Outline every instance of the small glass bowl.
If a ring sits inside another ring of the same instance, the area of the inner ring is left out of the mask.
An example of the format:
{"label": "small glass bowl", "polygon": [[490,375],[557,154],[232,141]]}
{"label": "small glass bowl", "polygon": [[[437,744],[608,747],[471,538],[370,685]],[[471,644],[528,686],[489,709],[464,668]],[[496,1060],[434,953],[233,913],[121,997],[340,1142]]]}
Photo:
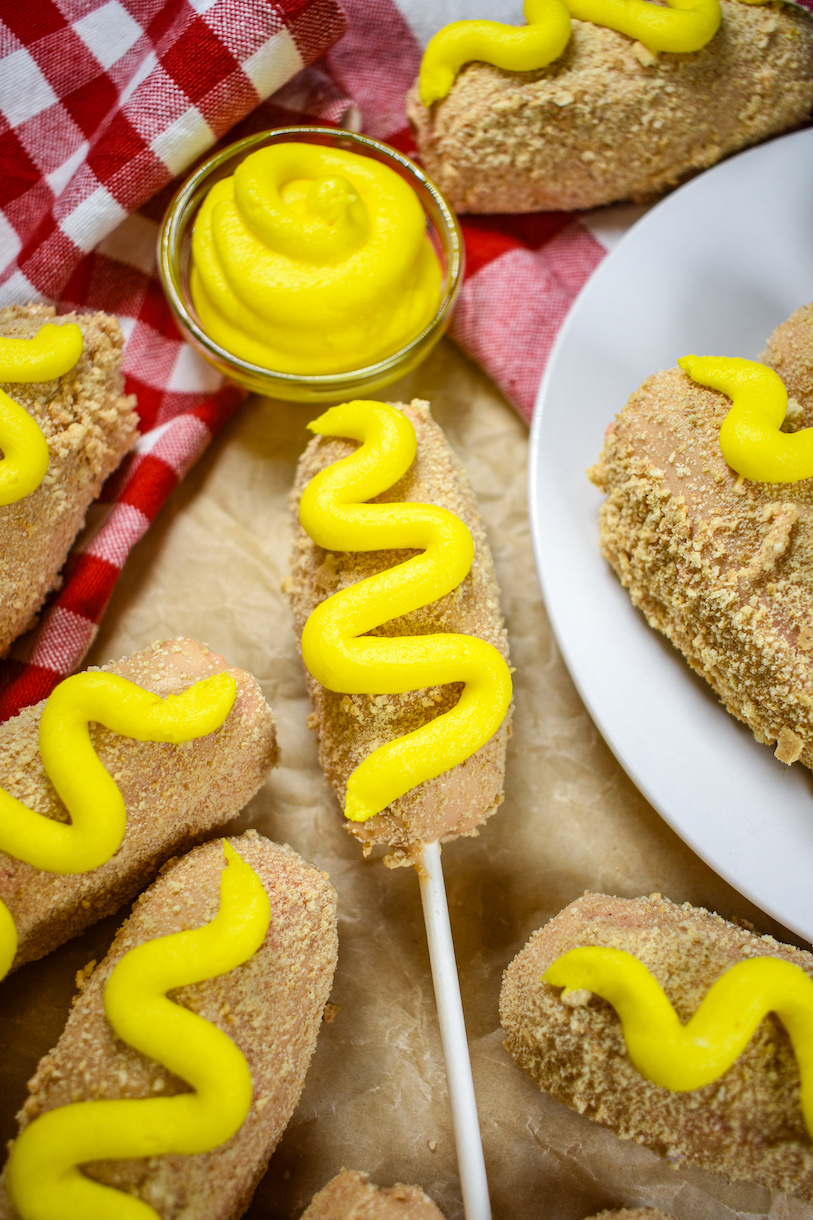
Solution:
{"label": "small glass bowl", "polygon": [[[212,156],[191,175],[175,195],[164,218],[159,238],[159,272],[168,301],[184,337],[221,373],[248,390],[270,398],[320,403],[346,401],[377,390],[407,373],[425,358],[447,329],[463,277],[464,255],[461,233],[453,211],[436,185],[411,161],[396,150],[372,138],[338,129],[304,126],[277,129],[243,139]],[[272,371],[239,358],[212,340],[202,327],[191,298],[189,280],[192,225],[203,200],[214,183],[231,174],[250,152],[287,140],[318,144],[370,157],[393,168],[413,188],[426,214],[427,233],[439,259],[442,273],[440,302],[433,318],[406,346],[373,364],[336,374],[298,374]]]}

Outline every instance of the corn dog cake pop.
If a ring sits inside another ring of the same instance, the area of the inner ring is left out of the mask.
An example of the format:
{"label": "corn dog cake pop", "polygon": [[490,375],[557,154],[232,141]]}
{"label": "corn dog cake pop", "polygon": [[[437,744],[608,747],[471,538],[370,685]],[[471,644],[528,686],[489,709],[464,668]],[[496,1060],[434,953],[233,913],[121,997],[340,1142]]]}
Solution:
{"label": "corn dog cake pop", "polygon": [[334,408],[310,426],[318,435],[300,460],[292,499],[300,508],[288,588],[302,645],[323,767],[348,816],[348,828],[368,849],[375,843],[390,844],[389,864],[408,863],[422,844],[473,832],[501,803],[511,692],[506,639],[492,561],[468,480],[423,401],[405,407],[360,401]]}
{"label": "corn dog cake pop", "polygon": [[[5,655],[12,641],[30,627],[47,594],[59,585],[59,573],[68,551],[104,481],[132,446],[138,433],[134,397],[124,395],[120,368],[123,338],[117,321],[105,314],[67,315],[55,321],[55,310],[43,304],[0,308],[0,450],[4,453],[0,465],[0,656]],[[19,482],[20,460],[30,472],[30,482]],[[21,422],[29,427],[24,437],[18,432]],[[9,446],[15,446],[13,463]]]}
{"label": "corn dog cake pop", "polygon": [[813,1091],[813,955],[743,929],[701,909],[671,903],[658,895],[632,900],[587,893],[535,934],[505,972],[499,1008],[508,1049],[522,1068],[545,1091],[625,1138],[637,1141],[665,1156],[813,1200]]}
{"label": "corn dog cake pop", "polygon": [[[657,374],[640,386],[608,430],[599,462],[588,474],[607,497],[600,513],[601,550],[651,625],[664,633],[713,688],[729,711],[749,726],[758,741],[772,744],[780,761],[813,766],[813,686],[812,653],[813,465],[797,464],[790,473],[795,481],[762,481],[781,478],[784,455],[810,443],[806,430],[813,422],[808,309],[780,328],[769,342],[768,353],[796,397],[788,398],[779,378],[758,363],[733,361],[729,380],[712,387],[711,362],[686,357],[679,368]],[[777,419],[767,425],[746,423],[742,432],[734,405],[746,388],[741,376],[753,379],[757,401],[773,401]],[[729,438],[728,459],[739,463],[750,455],[757,465],[734,470],[721,449]],[[757,469],[767,453],[774,465]],[[784,430],[778,427],[787,408]]]}
{"label": "corn dog cake pop", "polygon": [[6,1220],[85,1220],[93,1214],[132,1220],[171,1220],[175,1217],[235,1220],[242,1215],[299,1098],[331,988],[337,952],[335,894],[327,878],[286,847],[279,847],[251,830],[238,837],[210,842],[168,865],[153,886],[139,899],[102,963],[88,970],[59,1042],[40,1062],[19,1118],[20,1136],[12,1143],[0,1190],[0,1215]]}
{"label": "corn dog cake pop", "polygon": [[[134,897],[172,854],[188,848],[234,816],[259,789],[278,757],[274,717],[254,679],[191,639],[163,643],[103,669],[73,676],[46,700],[0,726],[0,916],[0,949],[10,947],[15,967],[43,955]],[[41,728],[50,730],[43,759]],[[66,796],[67,809],[53,784]]]}
{"label": "corn dog cake pop", "polygon": [[380,1188],[371,1183],[367,1174],[357,1171],[343,1171],[329,1182],[314,1198],[300,1220],[362,1220],[413,1220],[443,1220],[442,1213],[427,1195],[418,1187],[398,1184],[390,1188]]}
{"label": "corn dog cake pop", "polygon": [[[788,4],[756,5],[733,0],[708,0],[692,5],[655,6],[645,2],[618,4],[601,0],[526,0],[527,27],[514,28],[483,21],[455,23],[441,31],[426,49],[419,80],[407,95],[407,113],[414,129],[423,166],[460,212],[515,212],[593,208],[617,200],[643,200],[659,194],[731,153],[805,121],[813,99],[813,22],[804,10]],[[573,26],[569,40],[548,43],[547,30],[560,28],[563,19]],[[533,59],[533,36],[540,46]]]}

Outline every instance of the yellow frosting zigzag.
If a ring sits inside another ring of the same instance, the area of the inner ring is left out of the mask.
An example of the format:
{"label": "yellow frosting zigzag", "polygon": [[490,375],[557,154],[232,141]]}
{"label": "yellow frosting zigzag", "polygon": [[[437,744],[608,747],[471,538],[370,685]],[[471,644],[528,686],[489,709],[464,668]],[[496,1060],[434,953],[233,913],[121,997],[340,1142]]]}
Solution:
{"label": "yellow frosting zigzag", "polygon": [[203,1018],[169,999],[166,992],[221,975],[246,962],[262,946],[270,920],[270,901],[258,876],[225,841],[226,866],[220,876],[220,910],[209,924],[141,944],[125,955],[113,970],[104,993],[105,1014],[117,1036],[191,1085],[195,1092],[160,1098],[85,1101],[47,1111],[25,1128],[12,1147],[5,1175],[10,1199],[22,1220],[160,1220],[157,1211],[137,1197],[90,1180],[78,1166],[96,1160],[204,1153],[231,1139],[247,1117],[252,1101],[252,1082],[247,1059],[229,1037]]}
{"label": "yellow frosting zigzag", "polygon": [[[117,733],[142,741],[183,742],[207,735],[223,724],[237,698],[234,676],[222,672],[199,681],[182,694],[162,698],[115,674],[95,671],[79,673],[62,681],[49,696],[39,724],[39,749],[45,770],[72,818],[67,824],[33,811],[0,787],[0,849],[38,869],[61,874],[89,872],[110,860],[122,841],[126,827],[126,809],[121,792],[97,755],[90,738],[90,722],[97,722]],[[0,901],[0,978],[11,968],[18,939],[9,910]]]}
{"label": "yellow frosting zigzag", "polygon": [[[13,503],[32,493],[41,483],[48,469],[49,455],[47,442],[38,424],[28,413],[0,389],[0,506]],[[47,381],[61,376],[77,363],[83,348],[83,336],[78,326],[70,322],[64,325],[44,324],[32,339],[15,339],[0,337],[0,382],[25,383]]]}
{"label": "yellow frosting zigzag", "polygon": [[[654,4],[649,0],[525,0],[524,9],[527,25],[517,27],[490,20],[468,20],[453,22],[439,30],[428,43],[422,59],[418,82],[421,101],[427,107],[448,96],[463,65],[475,61],[489,63],[505,70],[519,72],[537,70],[553,62],[563,54],[571,35],[571,17],[620,32],[642,44],[652,52],[690,53],[700,50],[711,41],[722,23],[720,0],[666,0],[666,4]],[[747,3],[761,4],[766,0],[743,0]]]}
{"label": "yellow frosting zigzag", "polygon": [[740,358],[688,356],[678,359],[679,366],[697,383],[725,394],[732,399],[732,406],[721,427],[720,446],[723,457],[730,467],[750,481],[788,483],[813,477],[813,428],[806,428],[790,433],[780,431],[787,413],[788,397],[784,384],[774,370],[760,363]]}
{"label": "yellow frosting zigzag", "polygon": [[350,775],[344,816],[360,822],[380,812],[414,786],[448,770],[476,752],[499,728],[511,702],[511,677],[506,662],[496,648],[475,636],[448,633],[387,638],[366,635],[387,622],[431,603],[457,587],[468,574],[474,557],[474,544],[466,525],[445,508],[419,502],[364,504],[393,486],[408,470],[416,455],[415,429],[403,413],[381,402],[356,401],[332,408],[308,426],[317,434],[355,439],[361,443],[357,451],[314,476],[300,502],[300,523],[316,544],[329,550],[370,552],[391,549],[417,550],[422,553],[331,595],[308,618],[302,637],[302,657],[311,675],[327,689],[343,693],[397,694],[460,681],[466,684],[457,705],[425,725],[374,750]]}
{"label": "yellow frosting zigzag", "polygon": [[422,102],[427,107],[448,95],[461,68],[467,63],[474,61],[486,62],[507,70],[528,71],[542,67],[558,58],[566,47],[571,35],[571,21],[568,9],[562,0],[525,0],[523,9],[528,25],[516,27],[489,20],[463,20],[444,26],[430,41],[422,59],[419,77],[419,90]]}
{"label": "yellow frosting zigzag", "polygon": [[571,15],[578,19],[615,30],[636,40],[653,52],[689,53],[700,50],[711,41],[720,26],[722,15],[719,0],[667,0],[666,6],[653,3],[649,0],[565,0]]}
{"label": "yellow frosting zigzag", "polygon": [[768,1012],[776,1013],[792,1041],[801,1080],[801,1105],[807,1130],[813,1137],[813,981],[799,965],[764,955],[736,963],[714,983],[685,1027],[657,980],[639,960],[625,951],[608,947],[589,946],[573,949],[555,960],[542,977],[546,983],[572,991],[587,988],[612,1004],[621,1020],[627,1051],[636,1069],[653,1084],[677,1092],[687,1092],[709,1084],[727,1072],[744,1049]]}

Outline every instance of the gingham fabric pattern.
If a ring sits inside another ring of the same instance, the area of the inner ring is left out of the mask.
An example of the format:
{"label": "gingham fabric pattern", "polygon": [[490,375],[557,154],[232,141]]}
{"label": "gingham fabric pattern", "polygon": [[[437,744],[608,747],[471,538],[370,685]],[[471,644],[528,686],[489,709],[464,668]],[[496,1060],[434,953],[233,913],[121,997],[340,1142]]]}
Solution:
{"label": "gingham fabric pattern", "polygon": [[[243,399],[180,341],[155,276],[156,231],[179,174],[227,132],[229,139],[306,119],[352,125],[409,153],[415,149],[404,111],[404,95],[417,74],[422,48],[439,26],[462,17],[485,16],[519,24],[522,0],[340,0],[317,0],[25,0],[0,1],[0,304],[48,298],[61,310],[99,308],[118,315],[127,336],[124,361],[126,388],[137,394],[143,435],[137,449],[107,484],[66,564],[62,589],[52,598],[37,629],[16,643],[0,670],[0,720],[46,695],[61,677],[77,668],[87,650],[124,561],[176,484]],[[642,209],[621,208],[590,215],[557,214],[463,217],[468,270],[451,333],[528,421],[551,347],[574,298],[614,242]]]}

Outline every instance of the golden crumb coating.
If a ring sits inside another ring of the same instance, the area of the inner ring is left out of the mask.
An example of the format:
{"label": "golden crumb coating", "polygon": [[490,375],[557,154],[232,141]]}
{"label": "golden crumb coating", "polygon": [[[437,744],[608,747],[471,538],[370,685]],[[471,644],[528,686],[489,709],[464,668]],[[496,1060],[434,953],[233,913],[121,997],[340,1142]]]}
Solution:
{"label": "golden crumb coating", "polygon": [[463,68],[448,96],[428,109],[421,104],[416,85],[407,96],[407,113],[414,127],[423,164],[459,212],[517,212],[590,208],[618,200],[643,200],[658,194],[731,153],[805,121],[813,101],[813,22],[804,10],[781,3],[750,5],[737,0],[721,0],[722,25],[708,46],[694,53],[661,53],[657,57],[625,35],[608,28],[573,19],[571,40],[559,60],[540,70],[513,73],[478,61]]}
{"label": "golden crumb coating", "polygon": [[[588,474],[608,496],[600,512],[600,541],[603,553],[651,625],[664,633],[713,688],[729,711],[749,726],[759,742],[775,744],[778,759],[813,766],[813,478],[786,485],[746,482],[728,467],[720,452],[719,431],[731,402],[724,395],[693,383],[680,369],[672,369],[650,378],[635,392],[607,432],[599,462]],[[787,331],[772,338],[769,350],[785,351],[779,369],[791,385],[809,380],[810,370],[792,359]],[[813,394],[805,404],[791,398],[786,430],[813,425]]]}
{"label": "golden crumb coating", "polygon": [[768,954],[797,965],[813,978],[813,954],[758,936],[705,910],[669,902],[658,894],[632,900],[587,893],[535,933],[505,972],[499,1008],[507,1046],[519,1065],[542,1089],[626,1139],[632,1139],[677,1162],[685,1161],[722,1174],[813,1199],[813,1147],[801,1113],[799,1072],[789,1037],[774,1015],[766,1017],[737,1061],[719,1080],[689,1093],[676,1093],[651,1084],[638,1073],[627,1055],[620,1022],[611,1004],[585,990],[573,991],[563,1003],[561,989],[542,982],[542,975],[556,958],[576,946],[607,946],[630,952],[652,972],[685,1024],[698,1007],[714,981],[736,962]]}
{"label": "golden crumb coating", "polygon": [[[278,846],[251,830],[228,841],[259,877],[270,899],[271,919],[263,946],[246,963],[223,975],[173,991],[170,997],[218,1027],[234,1041],[248,1061],[253,1083],[253,1102],[248,1118],[230,1141],[207,1154],[95,1162],[83,1167],[88,1176],[104,1184],[133,1194],[154,1208],[162,1220],[233,1220],[242,1216],[297,1103],[315,1046],[337,960],[336,897],[327,875],[306,864],[291,848]],[[217,839],[168,864],[152,887],[141,895],[101,964],[89,967],[77,977],[81,988],[57,1046],[41,1060],[18,1118],[21,1129],[41,1113],[76,1101],[176,1095],[187,1088],[158,1064],[115,1037],[103,1013],[103,992],[114,966],[133,946],[203,924],[215,917],[220,902],[220,876],[224,866],[223,840]],[[11,1220],[16,1215],[0,1183],[0,1218]]]}
{"label": "golden crumb coating", "polygon": [[[208,736],[186,743],[141,742],[118,735],[99,725],[91,725],[91,738],[101,760],[123,793],[128,825],[120,848],[107,863],[89,873],[60,875],[39,870],[0,851],[0,898],[8,905],[18,929],[19,944],[14,966],[39,958],[133,898],[155,875],[167,858],[187,849],[236,815],[262,785],[278,758],[275,720],[255,678],[244,671],[228,667],[223,659],[195,640],[180,639],[152,645],[148,650],[102,667],[162,696],[180,693],[199,679],[227,669],[237,681],[237,701],[222,726]],[[56,820],[67,821],[67,813],[43,769],[38,750],[38,728],[45,700],[0,726],[0,786],[32,809]]]}
{"label": "golden crumb coating", "polygon": [[[386,624],[371,634],[393,637],[436,633],[460,633],[478,636],[493,645],[507,660],[508,648],[493,563],[470,485],[463,469],[431,415],[428,404],[415,399],[409,406],[398,404],[416,428],[417,458],[403,479],[378,498],[378,502],[411,501],[440,505],[457,515],[472,532],[476,553],[471,571],[461,585],[441,599]],[[423,843],[472,833],[502,804],[505,757],[511,710],[498,731],[479,751],[449,771],[408,791],[384,812],[362,823],[347,822],[347,829],[368,848],[375,843],[388,843],[393,849],[386,861],[391,865],[409,862]],[[313,706],[312,727],[318,731],[321,764],[343,807],[347,780],[358,764],[380,745],[413,730],[451,708],[457,701],[463,686],[455,684],[396,695],[343,695],[328,691],[306,675]],[[409,552],[393,550],[365,553],[328,552],[314,545],[297,521],[290,574],[287,583],[299,636],[311,611],[331,593],[409,558]],[[352,441],[318,437],[311,441],[300,462],[291,499],[295,513],[305,486],[318,471],[344,457],[356,447]]]}
{"label": "golden crumb coating", "polygon": [[793,313],[789,319],[775,330],[769,339],[766,350],[761,359],[776,370],[782,378],[790,397],[794,399],[813,416],[813,304],[806,304]]}
{"label": "golden crumb coating", "polygon": [[11,306],[0,309],[0,337],[32,338],[46,321],[75,322],[83,333],[84,350],[77,364],[59,379],[43,383],[3,384],[4,391],[37,421],[49,445],[49,468],[41,485],[22,500],[0,507],[0,656],[5,655],[14,639],[32,626],[46,595],[60,585],[59,574],[72,543],[82,527],[90,504],[98,495],[105,479],[118,465],[138,437],[134,396],[125,396],[120,368],[123,339],[117,320],[103,313],[55,316],[55,308],[43,305]]}
{"label": "golden crumb coating", "polygon": [[366,1173],[345,1170],[330,1181],[314,1198],[300,1220],[443,1220],[442,1214],[429,1197],[418,1187],[398,1184],[390,1188],[380,1188],[371,1183]]}

